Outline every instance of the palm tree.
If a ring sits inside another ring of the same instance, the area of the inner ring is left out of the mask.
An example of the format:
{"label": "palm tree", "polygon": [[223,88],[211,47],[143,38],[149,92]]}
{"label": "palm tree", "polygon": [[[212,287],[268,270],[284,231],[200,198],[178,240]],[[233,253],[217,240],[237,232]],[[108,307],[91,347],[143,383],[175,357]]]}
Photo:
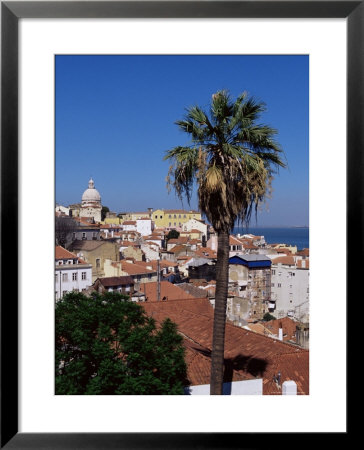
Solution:
{"label": "palm tree", "polygon": [[176,147],[167,151],[164,160],[171,160],[172,164],[169,169],[167,180],[167,189],[174,188],[181,201],[184,195],[190,203],[194,182],[197,181],[199,207],[218,234],[218,245],[216,271],[216,286],[211,367],[210,395],[222,395],[224,363],[224,346],[229,267],[229,236],[237,220],[248,225],[252,213],[270,192],[271,183],[276,169],[285,166],[280,155],[282,151],[279,144],[273,138],[278,132],[269,126],[256,123],[265,108],[264,103],[256,101],[245,92],[232,101],[228,91],[216,92],[212,97],[209,114],[197,106],[188,108],[184,119],[176,122],[180,129],[190,135],[192,141],[190,145]]}

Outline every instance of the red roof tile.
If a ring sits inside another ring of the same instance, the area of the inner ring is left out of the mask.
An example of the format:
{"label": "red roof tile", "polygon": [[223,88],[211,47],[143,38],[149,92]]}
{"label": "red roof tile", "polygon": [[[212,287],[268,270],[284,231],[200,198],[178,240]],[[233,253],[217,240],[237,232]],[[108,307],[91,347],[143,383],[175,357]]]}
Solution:
{"label": "red roof tile", "polygon": [[[263,394],[282,394],[281,389],[273,380],[274,375],[281,373],[281,383],[288,379],[297,382],[298,394],[309,394],[309,352],[292,345],[232,325],[227,323],[225,334],[225,381],[234,381],[252,378],[263,378]],[[212,340],[213,318],[213,309],[207,299],[183,299],[174,301],[143,303],[146,312],[159,323],[168,317],[177,324],[179,332],[184,336],[186,349],[189,381],[194,384],[209,384]]]}
{"label": "red roof tile", "polygon": [[293,256],[286,256],[282,257],[275,258],[272,260],[272,264],[275,265],[279,263],[283,264],[284,265],[295,265],[295,261]]}
{"label": "red roof tile", "polygon": [[68,251],[64,248],[61,246],[56,246],[55,249],[55,259],[75,259],[79,258],[75,254]]}

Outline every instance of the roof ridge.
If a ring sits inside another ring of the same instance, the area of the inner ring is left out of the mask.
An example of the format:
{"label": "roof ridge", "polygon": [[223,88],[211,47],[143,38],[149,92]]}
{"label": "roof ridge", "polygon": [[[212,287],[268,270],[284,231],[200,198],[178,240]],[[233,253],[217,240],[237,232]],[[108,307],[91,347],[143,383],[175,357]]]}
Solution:
{"label": "roof ridge", "polygon": [[[309,350],[298,347],[295,345],[288,342],[279,340],[278,338],[274,338],[267,336],[266,335],[257,333],[251,330],[249,330],[245,328],[243,328],[245,332],[252,333],[255,335],[258,335],[262,337],[270,340],[270,343],[272,340],[284,345],[290,346],[291,348],[299,350],[299,351],[304,350],[308,352]],[[237,328],[241,328],[229,322],[226,322],[226,325],[232,327]],[[292,354],[292,352],[287,352],[286,354]],[[285,354],[286,353],[279,353],[281,354]]]}

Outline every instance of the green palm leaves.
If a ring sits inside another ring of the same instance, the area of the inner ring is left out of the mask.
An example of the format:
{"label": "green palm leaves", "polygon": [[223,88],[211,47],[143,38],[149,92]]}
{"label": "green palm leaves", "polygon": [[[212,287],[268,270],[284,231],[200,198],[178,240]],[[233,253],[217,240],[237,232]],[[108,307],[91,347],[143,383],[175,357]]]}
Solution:
{"label": "green palm leaves", "polygon": [[179,146],[167,151],[164,159],[172,161],[167,178],[167,188],[173,187],[181,200],[185,195],[190,202],[194,180],[197,181],[198,189],[199,207],[217,231],[231,231],[237,219],[248,222],[254,209],[262,202],[269,191],[274,174],[279,167],[286,167],[281,157],[282,150],[275,139],[276,130],[266,125],[257,123],[265,109],[264,103],[257,101],[244,92],[234,102],[227,91],[220,91],[212,95],[209,115],[196,105],[188,108],[183,119],[176,122],[180,129],[190,135],[192,143],[188,146]]}

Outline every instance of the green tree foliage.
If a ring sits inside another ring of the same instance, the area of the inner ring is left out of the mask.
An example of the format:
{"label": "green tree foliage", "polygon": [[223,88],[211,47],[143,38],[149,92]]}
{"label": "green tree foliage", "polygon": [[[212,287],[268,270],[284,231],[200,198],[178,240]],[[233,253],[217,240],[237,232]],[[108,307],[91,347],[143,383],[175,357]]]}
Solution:
{"label": "green tree foliage", "polygon": [[263,321],[267,321],[276,320],[276,317],[275,317],[269,313],[267,313],[269,312],[265,313],[263,317]]}
{"label": "green tree foliage", "polygon": [[106,217],[106,213],[111,211],[110,210],[107,206],[102,206],[101,213],[101,220],[103,221]]}
{"label": "green tree foliage", "polygon": [[172,229],[173,230],[170,230],[166,237],[167,241],[171,239],[177,239],[179,237],[180,233],[176,230]]}
{"label": "green tree foliage", "polygon": [[137,395],[170,394],[174,395],[183,394],[183,389],[187,384],[183,339],[177,332],[177,327],[170,319],[166,319],[158,329],[153,318],[148,317],[141,305],[132,302],[125,296],[115,293],[95,293],[88,297],[80,293],[68,293],[57,303],[55,312],[56,346],[55,371],[55,394],[92,395],[109,395],[114,394]]}

